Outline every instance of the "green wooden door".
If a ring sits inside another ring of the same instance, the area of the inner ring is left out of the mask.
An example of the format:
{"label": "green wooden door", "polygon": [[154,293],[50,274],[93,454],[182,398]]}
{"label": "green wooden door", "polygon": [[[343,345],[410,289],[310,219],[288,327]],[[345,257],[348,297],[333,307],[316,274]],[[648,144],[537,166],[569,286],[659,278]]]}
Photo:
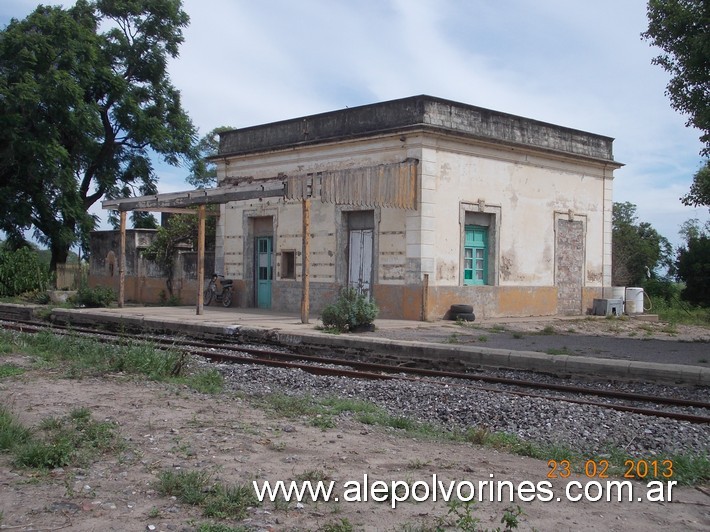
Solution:
{"label": "green wooden door", "polygon": [[271,308],[272,285],[273,275],[273,237],[258,237],[256,240],[256,271],[257,307],[262,308]]}
{"label": "green wooden door", "polygon": [[488,255],[487,242],[487,228],[478,226],[466,226],[465,231],[464,262],[464,284],[469,285],[482,285],[487,284],[487,259]]}

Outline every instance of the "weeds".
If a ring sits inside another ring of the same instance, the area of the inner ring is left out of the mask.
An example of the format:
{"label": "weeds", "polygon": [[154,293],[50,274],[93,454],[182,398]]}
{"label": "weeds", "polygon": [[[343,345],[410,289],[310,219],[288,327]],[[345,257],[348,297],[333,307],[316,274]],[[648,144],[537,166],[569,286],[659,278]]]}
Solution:
{"label": "weeds", "polygon": [[34,335],[24,334],[16,335],[6,332],[0,332],[0,344],[10,344],[18,351],[38,357],[48,366],[66,368],[68,375],[74,377],[120,372],[131,374],[141,374],[156,380],[165,379],[176,375],[180,366],[182,354],[175,351],[159,350],[147,343],[133,343],[129,345],[120,345],[109,348],[104,344],[94,340],[72,335],[58,335],[48,332],[41,332]]}
{"label": "weeds", "polygon": [[20,375],[26,371],[22,368],[11,364],[2,364],[0,367],[0,379],[12,376]]}
{"label": "weeds", "polygon": [[224,387],[224,379],[221,373],[215,369],[209,369],[190,376],[187,379],[187,383],[189,387],[201,393],[208,394],[217,394],[223,391]]}
{"label": "weeds", "polygon": [[32,435],[30,430],[21,425],[7,409],[0,405],[0,452],[11,451],[14,447],[22,445],[29,441]]}
{"label": "weeds", "polygon": [[416,470],[421,469],[427,468],[431,465],[429,461],[422,461],[418,459],[416,459],[411,461],[407,464],[407,468]]}
{"label": "weeds", "polygon": [[354,530],[353,526],[347,518],[343,518],[335,522],[326,524],[318,528],[316,532],[351,532]]}
{"label": "weeds", "polygon": [[253,529],[247,527],[241,527],[243,526],[233,527],[218,523],[201,523],[197,528],[197,532],[248,532]]}
{"label": "weeds", "polygon": [[[483,530],[480,526],[481,520],[474,515],[475,500],[462,501],[458,499],[453,499],[448,504],[448,512],[446,517],[437,519],[438,525],[435,530],[442,530],[448,528],[453,528],[465,532],[478,532]],[[512,507],[512,506],[505,509],[504,513],[500,521],[505,527],[494,529],[498,532],[509,532],[519,527],[519,517],[525,513],[520,506]]]}
{"label": "weeds", "polygon": [[211,475],[201,471],[173,471],[169,470],[160,473],[156,487],[157,491],[163,495],[173,496],[182,503],[202,508],[204,516],[222,519],[243,519],[246,515],[246,508],[259,505],[258,501],[252,489],[244,484],[228,486],[221,484],[210,485]]}
{"label": "weeds", "polygon": [[459,337],[458,333],[451,333],[445,340],[444,338],[444,343],[451,344],[455,344],[459,343]]}
{"label": "weeds", "polygon": [[308,481],[315,482],[327,480],[328,478],[327,474],[322,470],[314,470],[307,470],[300,474],[296,476],[296,480],[301,481]]}
{"label": "weeds", "polygon": [[91,420],[90,410],[83,408],[73,409],[67,418],[48,418],[42,421],[38,429],[33,431],[23,426],[6,410],[0,410],[0,450],[9,452],[13,455],[16,465],[29,468],[42,470],[68,466],[82,466],[87,464],[97,455],[105,452],[122,449],[122,445],[117,435],[113,424]]}

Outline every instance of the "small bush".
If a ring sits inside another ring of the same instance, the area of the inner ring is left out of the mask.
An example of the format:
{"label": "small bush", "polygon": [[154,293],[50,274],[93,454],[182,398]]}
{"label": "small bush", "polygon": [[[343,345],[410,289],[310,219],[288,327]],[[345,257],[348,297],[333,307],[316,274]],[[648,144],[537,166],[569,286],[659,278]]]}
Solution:
{"label": "small bush", "polygon": [[340,332],[352,331],[364,326],[367,326],[373,323],[379,312],[377,305],[370,299],[366,296],[357,292],[354,288],[344,288],[340,293],[338,300],[334,303],[325,307],[322,312],[321,317],[324,327],[331,328]]}
{"label": "small bush", "polygon": [[16,250],[10,250],[4,247],[0,247],[0,297],[12,297],[28,292],[46,290],[51,285],[52,277],[47,266],[41,263],[37,251],[29,248],[24,248]]}
{"label": "small bush", "polygon": [[98,287],[91,288],[87,286],[82,286],[77,293],[72,299],[72,303],[78,306],[83,307],[93,308],[108,307],[112,302],[116,300],[116,296],[112,288],[98,286]]}

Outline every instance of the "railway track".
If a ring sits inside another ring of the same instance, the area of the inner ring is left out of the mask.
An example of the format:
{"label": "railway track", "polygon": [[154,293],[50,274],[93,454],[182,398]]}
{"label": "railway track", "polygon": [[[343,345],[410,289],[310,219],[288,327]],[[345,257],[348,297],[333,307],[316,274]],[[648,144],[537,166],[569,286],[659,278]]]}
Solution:
{"label": "railway track", "polygon": [[[179,349],[212,361],[236,364],[252,364],[301,370],[312,374],[352,378],[385,380],[398,379],[438,385],[473,387],[484,391],[573,403],[656,417],[673,419],[698,424],[710,424],[710,402],[674,397],[641,394],[611,389],[600,389],[523,379],[502,377],[484,373],[464,373],[403,366],[397,366],[343,358],[318,356],[281,350],[215,341],[208,342],[148,335],[141,335],[140,340],[152,343],[162,348]],[[104,342],[135,341],[137,336],[85,328],[58,326],[47,326],[33,322],[2,322],[2,328],[30,333],[49,330],[56,334],[75,334],[86,335]]]}

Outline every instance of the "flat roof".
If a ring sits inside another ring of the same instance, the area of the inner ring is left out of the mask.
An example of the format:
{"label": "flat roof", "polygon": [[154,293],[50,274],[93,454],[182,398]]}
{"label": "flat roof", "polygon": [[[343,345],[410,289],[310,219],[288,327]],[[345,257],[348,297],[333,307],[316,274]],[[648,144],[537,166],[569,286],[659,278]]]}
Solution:
{"label": "flat roof", "polygon": [[218,154],[213,159],[257,153],[390,134],[406,133],[415,130],[453,134],[461,137],[593,159],[622,166],[613,160],[613,138],[461,103],[425,95],[411,97],[344,109],[228,131],[221,134]]}

